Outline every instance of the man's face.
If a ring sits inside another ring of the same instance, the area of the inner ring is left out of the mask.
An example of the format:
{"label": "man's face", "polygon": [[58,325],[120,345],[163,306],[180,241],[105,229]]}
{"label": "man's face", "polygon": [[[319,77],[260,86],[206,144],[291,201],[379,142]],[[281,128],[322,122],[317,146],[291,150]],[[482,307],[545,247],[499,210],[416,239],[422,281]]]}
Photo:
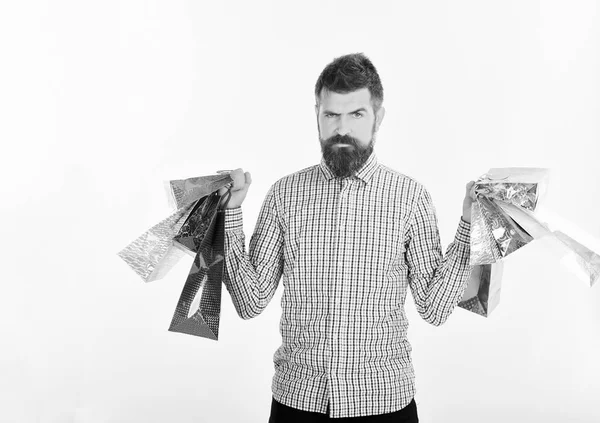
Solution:
{"label": "man's face", "polygon": [[338,177],[346,177],[355,174],[366,161],[373,150],[375,135],[384,116],[384,110],[382,106],[375,115],[371,102],[371,96],[367,87],[345,94],[323,91],[320,96],[316,109],[320,143],[325,161],[334,174]]}

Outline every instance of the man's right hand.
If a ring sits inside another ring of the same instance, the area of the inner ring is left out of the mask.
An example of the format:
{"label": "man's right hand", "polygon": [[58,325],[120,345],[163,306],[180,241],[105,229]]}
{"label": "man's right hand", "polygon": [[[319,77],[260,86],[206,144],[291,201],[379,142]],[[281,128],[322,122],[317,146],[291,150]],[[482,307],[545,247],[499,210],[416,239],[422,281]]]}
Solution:
{"label": "man's right hand", "polygon": [[[251,176],[249,172],[244,172],[240,167],[230,173],[232,179],[231,196],[228,203],[226,208],[229,209],[240,207],[244,200],[248,191],[249,187],[251,183]],[[219,190],[219,195],[224,195],[228,188],[224,187]],[[223,207],[222,203],[219,207]]]}

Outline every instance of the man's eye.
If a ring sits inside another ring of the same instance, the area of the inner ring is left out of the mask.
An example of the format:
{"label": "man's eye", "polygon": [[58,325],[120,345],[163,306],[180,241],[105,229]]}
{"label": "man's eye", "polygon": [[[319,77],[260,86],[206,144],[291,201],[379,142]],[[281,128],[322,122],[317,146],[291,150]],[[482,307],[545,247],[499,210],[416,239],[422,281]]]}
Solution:
{"label": "man's eye", "polygon": [[335,115],[330,113],[326,113],[325,116],[326,118],[330,118],[335,116]]}
{"label": "man's eye", "polygon": [[355,114],[354,112],[354,117],[357,118],[359,118],[363,116],[362,113],[358,112],[356,112]]}

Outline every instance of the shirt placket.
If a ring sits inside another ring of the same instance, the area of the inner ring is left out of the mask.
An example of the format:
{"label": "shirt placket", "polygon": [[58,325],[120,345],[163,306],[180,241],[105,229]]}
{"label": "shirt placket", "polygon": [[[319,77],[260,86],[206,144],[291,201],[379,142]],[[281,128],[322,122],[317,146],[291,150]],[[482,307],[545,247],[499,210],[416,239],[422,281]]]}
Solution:
{"label": "shirt placket", "polygon": [[346,178],[341,180],[338,184],[339,189],[335,213],[335,234],[334,243],[335,247],[333,272],[328,289],[329,326],[328,341],[330,353],[328,373],[329,385],[329,396],[331,416],[339,414],[340,400],[344,395],[340,387],[341,383],[338,371],[343,369],[344,363],[339,360],[345,360],[344,347],[346,340],[342,338],[342,324],[344,317],[343,283],[347,267],[345,261],[347,254],[346,247],[347,241],[345,228],[348,216],[351,180]]}

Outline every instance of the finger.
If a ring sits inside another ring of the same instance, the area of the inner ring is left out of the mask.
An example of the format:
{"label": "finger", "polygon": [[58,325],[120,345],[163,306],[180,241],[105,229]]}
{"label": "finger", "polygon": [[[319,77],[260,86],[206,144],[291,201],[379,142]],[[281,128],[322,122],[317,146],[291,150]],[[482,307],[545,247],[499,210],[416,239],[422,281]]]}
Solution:
{"label": "finger", "polygon": [[245,183],[248,187],[252,182],[252,180],[250,172],[245,172]]}
{"label": "finger", "polygon": [[241,168],[237,168],[239,169],[236,169],[230,173],[230,177],[232,178],[232,191],[236,191],[241,189],[244,187],[245,183],[245,176],[243,171]]}
{"label": "finger", "polygon": [[471,198],[471,199],[475,200],[476,198],[475,187],[475,183],[476,182],[472,181],[468,183],[467,188],[469,194]]}

